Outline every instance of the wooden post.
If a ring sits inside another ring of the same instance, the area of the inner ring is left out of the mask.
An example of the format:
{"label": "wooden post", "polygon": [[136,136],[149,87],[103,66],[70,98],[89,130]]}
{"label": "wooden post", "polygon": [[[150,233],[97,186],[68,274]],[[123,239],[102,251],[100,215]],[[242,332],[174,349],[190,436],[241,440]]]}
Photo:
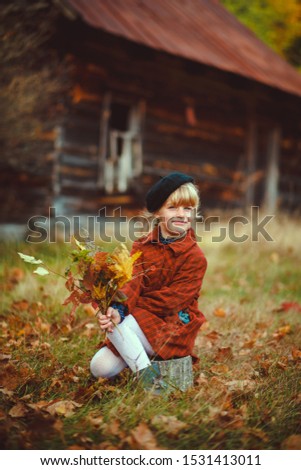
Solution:
{"label": "wooden post", "polygon": [[264,208],[267,213],[275,213],[277,208],[278,191],[279,169],[280,149],[281,133],[281,129],[278,127],[274,127],[271,131],[268,139],[267,158],[266,180],[264,198]]}
{"label": "wooden post", "polygon": [[98,162],[98,166],[97,187],[101,189],[105,187],[105,167],[108,149],[109,141],[109,123],[111,103],[111,92],[107,92],[104,97],[102,110],[100,123],[99,144]]}
{"label": "wooden post", "polygon": [[247,170],[246,193],[246,209],[250,206],[254,205],[255,199],[254,201],[255,189],[255,183],[256,179],[254,177],[256,171],[257,149],[257,142],[258,138],[257,133],[257,125],[254,119],[250,119],[248,126],[246,148]]}
{"label": "wooden post", "polygon": [[52,178],[53,188],[53,193],[55,197],[59,195],[61,187],[60,186],[60,166],[61,150],[63,146],[64,138],[64,130],[62,126],[57,126],[55,130],[56,134],[56,136],[54,144],[54,165]]}

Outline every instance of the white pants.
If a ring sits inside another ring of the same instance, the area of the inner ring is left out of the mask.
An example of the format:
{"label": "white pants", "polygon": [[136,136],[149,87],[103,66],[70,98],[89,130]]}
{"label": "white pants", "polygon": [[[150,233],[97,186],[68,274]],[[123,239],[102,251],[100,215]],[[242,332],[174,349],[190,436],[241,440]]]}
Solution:
{"label": "white pants", "polygon": [[149,357],[155,354],[151,346],[136,320],[132,315],[128,315],[121,324],[114,328],[113,333],[108,333],[108,338],[122,357],[117,356],[107,347],[101,348],[93,357],[90,364],[91,373],[96,377],[110,378],[120,373],[125,367],[129,366],[134,373],[145,368],[151,364]]}

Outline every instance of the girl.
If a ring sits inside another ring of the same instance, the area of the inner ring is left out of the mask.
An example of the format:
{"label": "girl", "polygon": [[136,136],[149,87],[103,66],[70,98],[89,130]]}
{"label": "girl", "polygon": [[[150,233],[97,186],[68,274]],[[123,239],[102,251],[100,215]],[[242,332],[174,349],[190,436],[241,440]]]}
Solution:
{"label": "girl", "polygon": [[151,232],[133,243],[132,253],[138,251],[142,253],[135,263],[133,279],[126,284],[122,290],[128,299],[123,304],[113,303],[106,312],[99,312],[98,317],[100,328],[107,333],[106,345],[96,353],[91,362],[91,371],[94,376],[110,378],[120,373],[128,365],[133,372],[148,370],[153,358],[166,360],[191,355],[197,333],[205,318],[198,308],[198,298],[207,264],[204,254],[196,243],[195,236],[191,226],[192,217],[199,204],[199,194],[192,177],[178,172],[174,172],[164,177],[153,186],[146,195],[146,207],[157,223]]}

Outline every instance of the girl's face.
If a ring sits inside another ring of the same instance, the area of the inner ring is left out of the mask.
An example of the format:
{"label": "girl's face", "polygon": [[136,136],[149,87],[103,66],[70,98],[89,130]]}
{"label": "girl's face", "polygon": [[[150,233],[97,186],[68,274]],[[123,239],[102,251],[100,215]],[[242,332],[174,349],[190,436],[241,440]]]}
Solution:
{"label": "girl's face", "polygon": [[167,201],[159,210],[156,214],[159,219],[159,224],[163,237],[167,238],[170,237],[176,237],[184,234],[191,226],[191,219],[193,215],[194,207],[181,205],[177,206],[173,205]]}

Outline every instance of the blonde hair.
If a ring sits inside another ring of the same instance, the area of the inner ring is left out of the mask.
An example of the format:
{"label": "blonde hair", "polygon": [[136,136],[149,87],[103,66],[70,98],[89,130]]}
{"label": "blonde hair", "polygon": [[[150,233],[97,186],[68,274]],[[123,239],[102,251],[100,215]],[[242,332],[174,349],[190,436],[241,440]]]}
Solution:
{"label": "blonde hair", "polygon": [[[167,204],[171,204],[175,206],[192,206],[196,211],[196,218],[200,217],[198,210],[200,203],[199,189],[192,183],[190,182],[182,185],[173,192],[164,203],[163,205]],[[141,217],[146,219],[151,226],[152,227],[158,224],[158,220],[155,214],[164,206],[161,206],[158,210],[153,213],[145,210],[140,213]]]}
{"label": "blonde hair", "polygon": [[199,192],[197,187],[193,183],[189,182],[182,185],[173,192],[165,202],[164,204],[171,204],[175,206],[191,206],[194,208],[198,208],[200,201]]}

